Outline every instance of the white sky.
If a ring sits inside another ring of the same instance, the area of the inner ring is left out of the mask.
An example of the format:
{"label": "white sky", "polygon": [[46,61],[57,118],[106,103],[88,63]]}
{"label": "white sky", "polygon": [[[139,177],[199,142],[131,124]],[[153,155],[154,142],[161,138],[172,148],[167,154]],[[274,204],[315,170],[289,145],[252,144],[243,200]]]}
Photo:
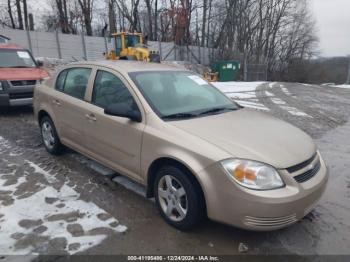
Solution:
{"label": "white sky", "polygon": [[319,45],[322,56],[339,56],[350,55],[350,0],[311,0],[311,4],[310,8],[312,11],[316,20],[317,24],[318,35],[320,40],[320,45]]}

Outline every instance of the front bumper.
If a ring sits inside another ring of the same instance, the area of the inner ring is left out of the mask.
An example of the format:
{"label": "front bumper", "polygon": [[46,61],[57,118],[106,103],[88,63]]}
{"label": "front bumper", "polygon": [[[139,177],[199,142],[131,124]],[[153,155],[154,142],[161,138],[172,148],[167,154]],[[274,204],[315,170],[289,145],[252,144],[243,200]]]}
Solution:
{"label": "front bumper", "polygon": [[24,86],[16,87],[9,85],[8,85],[6,89],[4,91],[0,92],[0,106],[2,107],[19,106],[32,105],[33,101],[33,94],[35,86],[31,85],[32,86]]}
{"label": "front bumper", "polygon": [[33,98],[24,98],[14,99],[10,99],[8,95],[5,95],[1,94],[0,97],[0,106],[2,107],[19,106],[32,105],[33,101]]}
{"label": "front bumper", "polygon": [[309,180],[303,183],[298,183],[287,171],[279,170],[280,174],[286,185],[286,187],[280,189],[265,191],[259,191],[247,189],[230,180],[224,172],[220,164],[216,164],[202,171],[199,175],[202,179],[201,180],[206,200],[208,217],[213,220],[245,229],[259,231],[268,231],[282,228],[292,224],[300,220],[311,211],[321,197],[325,190],[328,179],[328,171],[322,158],[319,156],[321,167],[317,174]]}

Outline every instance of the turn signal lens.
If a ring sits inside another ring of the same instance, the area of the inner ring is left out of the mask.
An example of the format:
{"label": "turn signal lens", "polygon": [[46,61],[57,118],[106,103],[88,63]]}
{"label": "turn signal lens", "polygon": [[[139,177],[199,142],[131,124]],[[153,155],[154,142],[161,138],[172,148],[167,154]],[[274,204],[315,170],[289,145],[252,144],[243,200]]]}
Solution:
{"label": "turn signal lens", "polygon": [[243,165],[239,165],[232,174],[234,178],[241,182],[243,182],[245,180],[255,181],[257,178],[255,173],[254,172],[254,171],[248,169],[244,169],[244,167]]}
{"label": "turn signal lens", "polygon": [[257,190],[269,190],[283,187],[284,184],[281,178],[276,169],[269,165],[255,161],[238,159],[230,159],[220,162],[225,170],[228,177],[236,182],[242,186],[252,189]]}

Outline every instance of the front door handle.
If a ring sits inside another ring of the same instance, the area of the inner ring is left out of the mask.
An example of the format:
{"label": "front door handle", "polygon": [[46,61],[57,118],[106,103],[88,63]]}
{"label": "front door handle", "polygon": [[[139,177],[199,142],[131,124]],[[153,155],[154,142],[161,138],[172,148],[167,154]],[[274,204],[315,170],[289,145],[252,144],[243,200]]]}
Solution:
{"label": "front door handle", "polygon": [[94,114],[90,113],[92,114],[86,114],[85,116],[88,120],[92,121],[96,122],[94,121],[98,121],[97,120]]}

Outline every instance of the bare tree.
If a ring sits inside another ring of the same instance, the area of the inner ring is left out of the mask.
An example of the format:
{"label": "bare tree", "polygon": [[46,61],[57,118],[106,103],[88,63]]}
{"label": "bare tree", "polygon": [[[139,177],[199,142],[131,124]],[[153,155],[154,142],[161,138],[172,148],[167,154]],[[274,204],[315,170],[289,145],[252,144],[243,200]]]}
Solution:
{"label": "bare tree", "polygon": [[115,4],[115,0],[108,0],[108,11],[109,25],[110,31],[111,33],[115,33],[117,31],[116,26],[116,15]]}
{"label": "bare tree", "polygon": [[208,0],[203,0],[203,12],[202,23],[201,40],[201,46],[204,46],[205,44],[206,29],[207,21],[208,2]]}
{"label": "bare tree", "polygon": [[58,16],[58,22],[60,27],[62,31],[62,33],[68,34],[71,33],[71,32],[68,19],[68,14],[67,1],[65,0],[55,0]]}
{"label": "bare tree", "polygon": [[144,1],[146,5],[147,12],[148,24],[148,38],[149,40],[153,40],[154,35],[153,34],[153,27],[152,10],[152,1],[150,0],[144,0]]}
{"label": "bare tree", "polygon": [[158,0],[154,0],[154,33],[153,40],[158,40],[158,11],[159,13],[158,8]]}
{"label": "bare tree", "polygon": [[28,15],[27,4],[27,0],[22,0],[23,2],[23,11],[24,19],[25,29],[28,30],[29,30]]}
{"label": "bare tree", "polygon": [[7,1],[8,7],[8,12],[11,23],[12,28],[15,29],[16,27],[13,16],[12,11],[12,5],[11,0],[9,0]]}
{"label": "bare tree", "polygon": [[[141,32],[151,40],[173,41],[178,45],[187,46],[193,44],[216,48],[217,52],[215,59],[236,59],[246,63],[266,64],[270,77],[278,77],[289,73],[293,64],[307,64],[306,61],[314,56],[317,48],[317,38],[314,33],[315,26],[308,7],[308,0],[104,0],[105,7],[93,8],[93,0],[50,0],[55,2],[54,9],[56,16],[46,16],[47,26],[59,24],[63,33],[76,33],[80,23],[84,24],[87,35],[98,34],[107,22],[111,32],[130,30]],[[7,9],[3,24],[22,29],[28,27],[27,0],[7,0]]]}
{"label": "bare tree", "polygon": [[16,0],[17,17],[18,19],[18,29],[24,30],[23,29],[23,22],[22,13],[21,4],[20,0]]}
{"label": "bare tree", "polygon": [[116,2],[120,11],[122,16],[127,19],[130,25],[130,30],[133,31],[141,31],[141,26],[139,20],[139,8],[140,0],[131,0],[131,6],[130,10],[124,0],[117,0]]}
{"label": "bare tree", "polygon": [[81,9],[82,16],[85,27],[86,33],[89,36],[93,35],[92,34],[92,14],[93,0],[78,0],[79,5]]}

